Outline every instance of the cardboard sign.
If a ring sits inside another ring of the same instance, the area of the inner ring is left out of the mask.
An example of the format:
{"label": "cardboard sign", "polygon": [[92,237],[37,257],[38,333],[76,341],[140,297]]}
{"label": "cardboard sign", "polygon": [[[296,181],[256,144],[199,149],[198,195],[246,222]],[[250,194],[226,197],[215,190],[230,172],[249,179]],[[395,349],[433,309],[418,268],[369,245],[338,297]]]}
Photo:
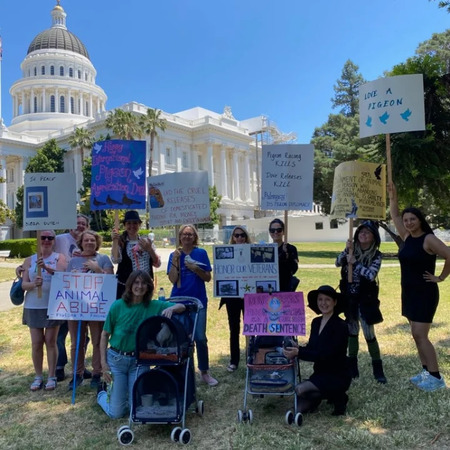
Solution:
{"label": "cardboard sign", "polygon": [[274,292],[279,290],[278,244],[244,244],[240,245],[217,245],[213,246],[213,261],[214,297],[238,297],[243,298],[245,293],[268,292]]}
{"label": "cardboard sign", "polygon": [[262,183],[261,202],[261,209],[266,210],[311,210],[313,202],[314,147],[313,145],[303,145],[282,144],[278,145],[262,145],[262,164],[261,179]]}
{"label": "cardboard sign", "polygon": [[118,140],[98,141],[93,145],[92,154],[91,187],[91,210],[120,209],[145,209],[146,167],[146,141]]}
{"label": "cardboard sign", "polygon": [[425,130],[423,75],[419,74],[382,78],[359,87],[360,131],[360,138],[381,134]]}
{"label": "cardboard sign", "polygon": [[207,171],[199,171],[197,172],[184,172],[154,176],[148,179],[148,188],[150,212],[150,227],[154,227],[170,225],[180,225],[188,223],[192,224],[210,222],[210,209],[208,175]]}
{"label": "cardboard sign", "polygon": [[23,226],[23,231],[40,230],[71,229],[76,227],[76,185],[75,174],[71,173],[26,173],[24,177]]}
{"label": "cardboard sign", "polygon": [[306,335],[305,315],[303,292],[283,292],[274,294],[246,294],[244,297],[244,335],[268,335],[291,336],[302,336]]}
{"label": "cardboard sign", "polygon": [[111,274],[81,273],[77,272],[55,272],[52,278],[49,301],[48,312],[49,319],[68,320],[104,321],[112,304],[116,299],[117,279],[115,275]]}
{"label": "cardboard sign", "polygon": [[377,220],[384,220],[386,217],[386,169],[385,165],[365,162],[354,161],[342,163],[336,167],[334,177],[332,201],[330,215],[331,218],[347,219],[348,218],[361,218]]}

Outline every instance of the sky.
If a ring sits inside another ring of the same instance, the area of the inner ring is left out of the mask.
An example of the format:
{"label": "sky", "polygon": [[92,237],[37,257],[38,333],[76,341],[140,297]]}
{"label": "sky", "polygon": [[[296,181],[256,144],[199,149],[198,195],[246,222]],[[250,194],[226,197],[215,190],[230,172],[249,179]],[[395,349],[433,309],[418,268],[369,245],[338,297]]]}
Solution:
{"label": "sky", "polygon": [[[432,34],[444,32],[450,25],[450,13],[437,7],[438,1],[418,0],[339,0],[277,0],[127,0],[61,0],[61,5],[67,14],[66,27],[83,42],[97,71],[96,84],[103,88],[108,98],[106,108],[110,110],[132,101],[173,114],[197,106],[220,113],[229,105],[237,121],[265,114],[281,131],[297,133],[297,143],[309,143],[315,128],[325,123],[329,114],[340,112],[332,109],[333,87],[341,75],[344,64],[349,59],[359,66],[359,71],[368,82],[377,79],[394,66],[413,56],[419,43],[431,38]],[[0,0],[0,31],[3,41],[3,59],[1,69],[2,116],[6,125],[11,124],[12,106],[9,87],[22,76],[20,67],[30,43],[37,34],[51,26],[51,12],[57,0]]]}

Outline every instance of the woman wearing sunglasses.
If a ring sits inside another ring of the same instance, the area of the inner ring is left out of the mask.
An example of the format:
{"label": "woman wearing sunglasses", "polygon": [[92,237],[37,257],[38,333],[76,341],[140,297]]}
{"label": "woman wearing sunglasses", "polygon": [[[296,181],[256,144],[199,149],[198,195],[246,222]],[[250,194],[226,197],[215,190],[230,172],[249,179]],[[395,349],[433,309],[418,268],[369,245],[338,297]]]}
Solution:
{"label": "woman wearing sunglasses", "polygon": [[298,269],[298,253],[296,247],[284,241],[284,234],[285,226],[283,221],[277,218],[271,221],[269,225],[269,233],[274,243],[278,244],[278,254],[279,276],[280,286],[278,291],[287,292],[296,291],[292,284],[294,275]]}
{"label": "woman wearing sunglasses", "polygon": [[[237,370],[240,359],[240,350],[239,346],[241,313],[243,316],[244,310],[244,298],[221,298],[219,309],[225,304],[227,312],[230,335],[230,363],[227,367],[228,372],[233,372]],[[233,230],[230,239],[229,244],[249,244],[251,241],[247,232],[242,226],[236,226]]]}
{"label": "woman wearing sunglasses", "polygon": [[[27,258],[23,265],[24,269],[22,287],[26,292],[24,301],[23,324],[28,326],[30,330],[32,349],[32,357],[35,373],[35,377],[30,387],[31,391],[36,391],[41,389],[52,390],[56,389],[56,379],[55,375],[58,352],[56,343],[59,327],[62,321],[47,319],[47,313],[52,275],[57,271],[65,271],[67,264],[64,255],[54,252],[55,234],[52,230],[41,231],[40,239],[41,249],[40,255],[35,254]],[[43,377],[43,353],[44,343],[47,351],[48,375],[48,380],[44,388]],[[38,268],[41,268],[41,275],[38,275]],[[37,293],[41,287],[41,294]]]}

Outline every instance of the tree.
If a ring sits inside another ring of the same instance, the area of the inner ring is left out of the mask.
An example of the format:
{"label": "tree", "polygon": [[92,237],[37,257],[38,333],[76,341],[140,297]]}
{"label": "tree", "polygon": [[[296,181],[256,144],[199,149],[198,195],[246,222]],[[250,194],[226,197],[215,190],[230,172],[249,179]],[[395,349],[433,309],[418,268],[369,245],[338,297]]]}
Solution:
{"label": "tree", "polygon": [[198,228],[209,229],[213,229],[214,225],[220,223],[220,216],[217,212],[218,208],[220,208],[220,203],[223,196],[219,195],[215,185],[209,187],[210,211],[210,222],[198,224]]}
{"label": "tree", "polygon": [[430,39],[419,44],[418,48],[416,50],[416,55],[421,56],[429,55],[432,56],[436,56],[441,60],[445,61],[445,73],[450,73],[450,29],[448,29],[442,33],[434,33]]}
{"label": "tree", "polygon": [[358,73],[359,67],[350,60],[347,60],[342,70],[341,79],[337,80],[337,84],[333,86],[335,93],[335,97],[331,99],[332,105],[333,108],[342,107],[340,113],[346,116],[351,117],[355,116],[359,110],[359,87],[366,82],[360,73]]}
{"label": "tree", "polygon": [[139,122],[141,128],[144,133],[150,137],[149,163],[148,166],[148,175],[150,178],[152,174],[153,156],[154,144],[154,140],[157,135],[157,129],[161,129],[163,131],[166,129],[167,121],[160,117],[162,110],[149,108],[148,107],[146,115],[140,117]]}
{"label": "tree", "polygon": [[[438,3],[439,8],[447,8],[447,10],[450,14],[450,1],[446,0],[442,1],[439,1],[439,5]],[[432,0],[428,0],[430,1]]]}
{"label": "tree", "polygon": [[84,159],[84,149],[91,149],[93,144],[93,135],[92,131],[88,130],[85,128],[79,128],[77,127],[74,132],[69,139],[69,144],[72,149],[79,149],[81,166],[80,166],[83,173]]}
{"label": "tree", "polygon": [[120,109],[115,109],[114,111],[110,112],[105,122],[105,126],[109,129],[111,129],[114,135],[120,139],[127,140],[133,140],[142,136],[142,131],[139,125],[137,117],[128,111],[124,111]]}
{"label": "tree", "polygon": [[[64,172],[64,158],[65,150],[58,147],[55,139],[52,139],[46,142],[42,148],[38,149],[36,155],[30,159],[25,170],[26,173],[60,173]],[[23,227],[23,201],[24,189],[22,185],[16,192],[16,208],[15,206],[16,223],[18,227]]]}

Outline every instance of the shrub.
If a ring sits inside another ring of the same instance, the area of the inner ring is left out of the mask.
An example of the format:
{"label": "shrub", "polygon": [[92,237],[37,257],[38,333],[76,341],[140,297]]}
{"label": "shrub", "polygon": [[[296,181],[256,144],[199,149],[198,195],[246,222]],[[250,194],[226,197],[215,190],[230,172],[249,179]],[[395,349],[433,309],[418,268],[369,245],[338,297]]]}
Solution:
{"label": "shrub", "polygon": [[37,249],[37,243],[35,238],[28,238],[26,239],[20,239],[0,241],[0,250],[10,250],[10,258],[15,257],[20,257],[24,258],[36,253]]}

